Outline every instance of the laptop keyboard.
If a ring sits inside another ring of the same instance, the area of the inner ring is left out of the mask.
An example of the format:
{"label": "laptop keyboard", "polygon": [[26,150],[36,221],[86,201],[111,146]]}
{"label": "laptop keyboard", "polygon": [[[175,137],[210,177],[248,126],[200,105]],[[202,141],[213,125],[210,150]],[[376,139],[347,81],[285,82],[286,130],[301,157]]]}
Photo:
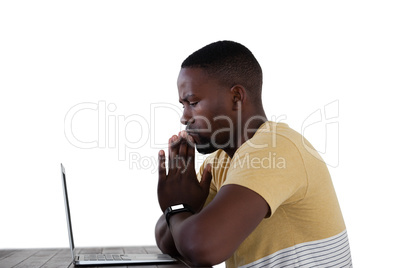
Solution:
{"label": "laptop keyboard", "polygon": [[85,255],[84,256],[84,260],[87,261],[124,261],[131,260],[131,258],[126,255],[122,254],[87,254]]}

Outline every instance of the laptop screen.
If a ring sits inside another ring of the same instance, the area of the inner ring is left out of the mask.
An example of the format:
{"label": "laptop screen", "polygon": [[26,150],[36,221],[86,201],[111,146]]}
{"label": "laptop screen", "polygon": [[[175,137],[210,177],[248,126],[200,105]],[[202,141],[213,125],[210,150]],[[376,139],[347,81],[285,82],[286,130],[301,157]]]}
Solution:
{"label": "laptop screen", "polygon": [[66,218],[67,222],[69,239],[71,252],[73,260],[75,259],[75,249],[74,244],[72,227],[71,222],[71,217],[70,213],[68,197],[66,181],[65,169],[62,163],[61,165],[61,174],[63,189],[65,205],[66,214]]}

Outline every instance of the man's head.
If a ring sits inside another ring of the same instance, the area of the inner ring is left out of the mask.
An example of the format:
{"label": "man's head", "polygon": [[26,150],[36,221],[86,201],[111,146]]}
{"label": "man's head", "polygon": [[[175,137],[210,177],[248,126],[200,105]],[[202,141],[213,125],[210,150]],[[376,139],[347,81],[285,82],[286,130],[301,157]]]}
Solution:
{"label": "man's head", "polygon": [[225,86],[230,88],[235,85],[241,85],[246,89],[249,96],[254,99],[259,100],[261,99],[261,92],[263,79],[262,70],[258,62],[250,50],[241,44],[231,41],[217,41],[219,42],[212,43],[198,50],[186,58],[182,63],[181,68],[201,68],[212,78],[216,79]]}
{"label": "man's head", "polygon": [[206,46],[190,55],[182,64],[178,80],[179,99],[184,108],[181,122],[187,126],[188,133],[195,139],[197,150],[201,153],[210,153],[218,149],[229,151],[238,147],[239,134],[238,129],[246,122],[240,122],[246,117],[256,115],[258,109],[262,109],[261,99],[262,73],[261,67],[251,52],[243,45],[230,41],[219,41]]}

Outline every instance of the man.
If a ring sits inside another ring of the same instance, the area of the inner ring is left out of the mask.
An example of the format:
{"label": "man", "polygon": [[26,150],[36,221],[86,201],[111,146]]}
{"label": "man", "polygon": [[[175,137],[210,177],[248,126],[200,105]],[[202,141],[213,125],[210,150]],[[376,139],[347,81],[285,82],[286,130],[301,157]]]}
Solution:
{"label": "man", "polygon": [[[165,151],[159,151],[159,174],[158,195],[160,207],[164,213],[156,224],[156,241],[161,251],[174,255],[180,255],[194,265],[213,265],[225,261],[228,267],[352,267],[346,229],[327,167],[317,152],[311,150],[312,146],[299,134],[283,123],[276,123],[268,121],[264,111],[261,98],[262,80],[262,69],[252,53],[243,45],[229,41],[220,41],[206,46],[195,52],[184,61],[178,79],[179,99],[185,109],[181,120],[187,129],[170,138],[167,165]],[[201,167],[197,176],[194,167],[195,145],[199,153],[210,154]]]}

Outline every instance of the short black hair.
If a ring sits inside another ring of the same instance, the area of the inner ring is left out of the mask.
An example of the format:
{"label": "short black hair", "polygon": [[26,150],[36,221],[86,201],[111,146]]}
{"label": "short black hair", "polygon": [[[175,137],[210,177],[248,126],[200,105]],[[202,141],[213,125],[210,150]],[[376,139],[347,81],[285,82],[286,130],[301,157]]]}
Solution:
{"label": "short black hair", "polygon": [[261,98],[262,81],[263,79],[261,66],[250,50],[242,44],[232,41],[218,41],[205,46],[187,57],[182,63],[181,68],[200,68],[205,70],[208,75],[217,79],[222,83],[230,87],[237,85],[243,85],[252,98]]}

